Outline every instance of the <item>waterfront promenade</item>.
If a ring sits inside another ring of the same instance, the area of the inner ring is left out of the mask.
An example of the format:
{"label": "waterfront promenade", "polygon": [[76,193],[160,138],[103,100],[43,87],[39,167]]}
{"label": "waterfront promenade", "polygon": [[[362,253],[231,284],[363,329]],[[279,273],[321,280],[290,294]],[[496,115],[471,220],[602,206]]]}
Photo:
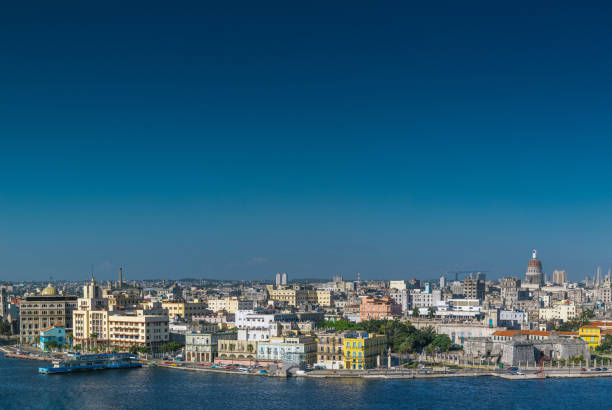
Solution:
{"label": "waterfront promenade", "polygon": [[[172,370],[232,374],[247,376],[279,377],[283,378],[290,377],[324,379],[427,379],[473,377],[495,377],[510,380],[526,380],[548,378],[605,378],[612,377],[612,368],[605,371],[595,371],[591,368],[587,368],[571,366],[567,367],[546,367],[541,375],[539,366],[529,366],[521,367],[522,374],[490,366],[486,366],[475,363],[457,363],[457,361],[444,361],[441,357],[423,356],[419,359],[422,364],[417,368],[405,368],[399,367],[362,370],[314,370],[302,372],[273,371],[269,372],[249,371],[241,371],[237,369],[215,368],[194,363],[178,362],[169,362],[161,360],[143,360],[143,365]],[[33,351],[17,353],[19,349],[15,346],[2,346],[0,349],[8,359],[49,361],[58,356]]]}

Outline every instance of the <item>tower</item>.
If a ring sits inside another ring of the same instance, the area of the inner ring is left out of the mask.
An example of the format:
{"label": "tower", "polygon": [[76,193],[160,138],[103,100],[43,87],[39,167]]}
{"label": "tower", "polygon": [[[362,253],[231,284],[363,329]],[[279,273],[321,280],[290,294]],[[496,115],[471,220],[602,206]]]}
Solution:
{"label": "tower", "polygon": [[285,271],[282,275],[281,284],[283,285],[287,285],[287,274]]}
{"label": "tower", "polygon": [[281,275],[278,271],[276,274],[275,282],[276,286],[280,286],[281,284]]}
{"label": "tower", "polygon": [[6,289],[4,287],[0,288],[0,320],[3,319],[8,312],[8,306],[7,293]]}
{"label": "tower", "polygon": [[533,250],[531,259],[528,263],[528,265],[525,277],[525,282],[523,283],[523,287],[531,289],[537,289],[544,285],[544,277],[542,271],[542,266],[541,262],[537,258],[537,251]]}
{"label": "tower", "polygon": [[120,289],[123,288],[123,282],[122,271],[122,267],[120,267],[119,270],[119,281],[118,286]]}
{"label": "tower", "polygon": [[595,283],[595,287],[600,287],[602,283],[601,272],[601,268],[599,265],[597,268],[597,271]]}

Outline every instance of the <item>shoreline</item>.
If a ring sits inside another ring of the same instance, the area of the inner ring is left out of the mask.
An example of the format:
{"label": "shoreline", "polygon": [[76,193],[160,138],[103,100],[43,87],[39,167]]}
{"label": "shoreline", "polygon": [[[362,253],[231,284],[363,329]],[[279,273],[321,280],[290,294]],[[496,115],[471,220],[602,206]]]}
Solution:
{"label": "shoreline", "polygon": [[[337,379],[354,379],[358,378],[380,380],[421,379],[433,379],[475,377],[495,377],[507,380],[527,380],[560,379],[612,378],[612,371],[604,372],[596,372],[590,371],[582,372],[578,370],[570,371],[561,370],[555,371],[545,371],[543,377],[536,373],[529,373],[522,375],[518,375],[500,372],[483,371],[479,372],[465,372],[422,374],[394,371],[384,372],[379,369],[374,373],[350,373],[346,371],[339,373],[314,373],[323,371],[300,374],[285,374],[246,372],[224,369],[213,369],[209,368],[169,364],[143,361],[143,368],[152,367],[177,370],[246,376],[259,376],[283,378]],[[0,349],[6,358],[49,362],[54,359],[38,356],[22,355],[16,354],[9,348],[1,345]]]}

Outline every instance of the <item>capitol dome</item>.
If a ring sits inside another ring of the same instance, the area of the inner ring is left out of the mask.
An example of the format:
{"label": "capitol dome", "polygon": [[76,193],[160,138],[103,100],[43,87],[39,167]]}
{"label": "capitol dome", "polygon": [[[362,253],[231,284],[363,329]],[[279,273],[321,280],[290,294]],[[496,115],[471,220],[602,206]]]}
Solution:
{"label": "capitol dome", "polygon": [[532,258],[528,263],[528,268],[533,268],[538,271],[541,272],[542,270],[542,265],[540,261],[536,258]]}
{"label": "capitol dome", "polygon": [[538,288],[544,284],[544,276],[542,270],[542,266],[541,262],[537,258],[537,251],[533,249],[532,257],[528,263],[528,265],[524,283],[523,282],[524,287],[532,288],[530,287]]}

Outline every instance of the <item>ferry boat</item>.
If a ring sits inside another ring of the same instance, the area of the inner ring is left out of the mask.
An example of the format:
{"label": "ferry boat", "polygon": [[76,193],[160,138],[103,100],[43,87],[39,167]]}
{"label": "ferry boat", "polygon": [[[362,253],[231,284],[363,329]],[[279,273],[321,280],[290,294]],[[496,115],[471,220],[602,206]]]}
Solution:
{"label": "ferry boat", "polygon": [[112,353],[108,354],[69,354],[63,359],[53,361],[53,367],[40,367],[38,370],[40,374],[71,373],[70,372],[97,370],[131,368],[141,367],[142,365],[133,354],[127,353]]}

